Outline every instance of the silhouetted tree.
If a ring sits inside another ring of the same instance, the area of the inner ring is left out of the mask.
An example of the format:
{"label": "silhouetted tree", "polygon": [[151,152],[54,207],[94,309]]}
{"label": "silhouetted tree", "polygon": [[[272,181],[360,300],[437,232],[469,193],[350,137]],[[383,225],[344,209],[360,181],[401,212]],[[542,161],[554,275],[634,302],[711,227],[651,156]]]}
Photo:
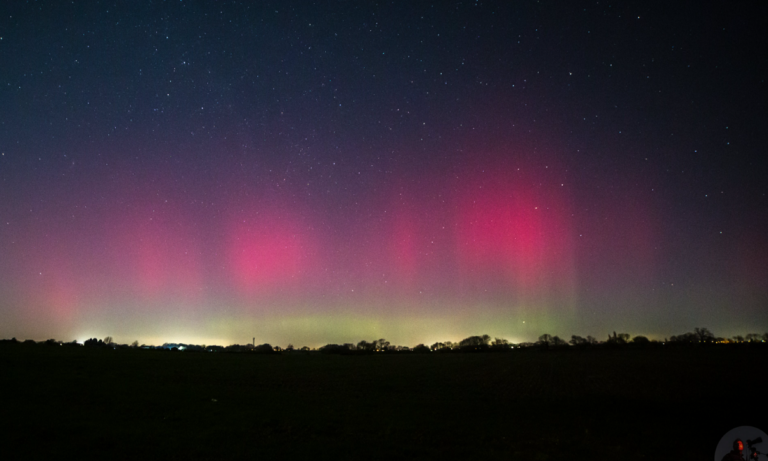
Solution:
{"label": "silhouetted tree", "polygon": [[433,352],[434,351],[442,349],[446,347],[444,343],[440,342],[437,342],[430,346],[430,348]]}
{"label": "silhouetted tree", "polygon": [[[131,345],[132,348],[137,348],[139,345],[139,343],[136,339]],[[204,347],[203,348],[204,350]]]}
{"label": "silhouetted tree", "polygon": [[630,338],[630,335],[627,333],[621,333],[618,336],[618,340],[619,338],[620,342],[625,344],[629,342]]}
{"label": "silhouetted tree", "polygon": [[253,353],[270,354],[275,352],[275,351],[271,345],[266,343],[253,347]]}
{"label": "silhouetted tree", "polygon": [[745,339],[749,342],[758,342],[762,341],[762,336],[759,334],[755,333],[751,333],[746,335]]}
{"label": "silhouetted tree", "polygon": [[568,344],[566,341],[560,338],[558,337],[560,336],[556,336],[552,337],[552,345],[555,346],[559,347],[563,346],[567,346]]}
{"label": "silhouetted tree", "polygon": [[84,342],[84,346],[89,347],[105,347],[105,345],[101,339],[94,338],[90,338]]}
{"label": "silhouetted tree", "polygon": [[641,345],[646,345],[650,344],[650,342],[648,338],[644,336],[640,335],[639,336],[635,336],[632,340],[633,345],[634,344]]}
{"label": "silhouetted tree", "polygon": [[587,340],[584,338],[576,335],[572,335],[572,337],[570,341],[571,345],[576,346],[584,346],[588,344]]}
{"label": "silhouetted tree", "polygon": [[744,342],[744,337],[740,335],[736,335],[738,336],[733,336],[732,339],[736,342]]}
{"label": "silhouetted tree", "polygon": [[350,350],[346,347],[342,345],[334,344],[328,344],[323,346],[319,349],[321,353],[328,354],[349,354]]}
{"label": "silhouetted tree", "polygon": [[698,328],[694,328],[694,333],[698,338],[699,343],[709,343],[713,342],[715,338],[713,334],[706,328],[700,328],[696,327]]}
{"label": "silhouetted tree", "polygon": [[681,335],[673,336],[669,338],[669,343],[686,344],[695,344],[699,342],[699,336],[695,333],[689,332]]}
{"label": "silhouetted tree", "polygon": [[622,333],[618,334],[614,331],[612,336],[609,335],[608,340],[608,344],[619,345],[628,344],[630,337],[630,335],[626,333]]}
{"label": "silhouetted tree", "polygon": [[373,346],[374,350],[379,351],[384,351],[388,349],[391,343],[383,338],[382,338],[373,342]]}
{"label": "silhouetted tree", "polygon": [[493,343],[492,341],[492,346],[505,346],[509,345],[509,344],[508,340],[500,338],[494,338]]}
{"label": "silhouetted tree", "polygon": [[471,336],[460,341],[459,344],[460,347],[464,347],[479,346],[484,344],[483,338],[480,336]]}
{"label": "silhouetted tree", "polygon": [[428,347],[423,344],[419,344],[413,348],[413,352],[418,353],[429,353],[430,351],[429,347]]}
{"label": "silhouetted tree", "polygon": [[113,338],[110,336],[108,336],[104,338],[103,343],[108,346],[109,344],[110,346],[113,342]]}
{"label": "silhouetted tree", "polygon": [[512,345],[510,344],[508,340],[501,338],[495,338],[492,343],[491,345],[491,349],[495,351],[504,351],[512,349]]}
{"label": "silhouetted tree", "polygon": [[288,344],[288,345],[285,349],[285,351],[290,352],[294,350],[294,346],[292,344]]}
{"label": "silhouetted tree", "polygon": [[374,351],[375,346],[374,343],[370,343],[364,340],[361,340],[357,345],[357,349],[361,351],[365,351],[370,352]]}
{"label": "silhouetted tree", "polygon": [[537,344],[547,348],[552,344],[552,336],[548,334],[542,334],[538,339],[538,340]]}

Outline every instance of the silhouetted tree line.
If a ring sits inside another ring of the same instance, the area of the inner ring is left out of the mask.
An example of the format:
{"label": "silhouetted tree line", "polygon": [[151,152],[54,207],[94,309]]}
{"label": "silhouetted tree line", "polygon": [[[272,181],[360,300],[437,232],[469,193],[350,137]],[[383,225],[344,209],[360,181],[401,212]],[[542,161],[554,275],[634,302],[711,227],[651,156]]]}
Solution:
{"label": "silhouetted tree line", "polygon": [[403,352],[411,349],[401,346],[392,346],[389,341],[382,338],[370,342],[363,340],[355,344],[350,343],[340,344],[328,344],[319,348],[319,352],[326,354],[351,355],[367,355],[379,352],[389,353],[398,352]]}
{"label": "silhouetted tree line", "polygon": [[0,340],[0,344],[17,344],[29,346],[38,346],[81,347],[107,349],[139,349],[160,351],[185,352],[249,353],[257,354],[306,353],[318,352],[324,354],[353,355],[368,355],[376,353],[395,354],[462,353],[503,352],[519,349],[582,349],[598,347],[607,348],[631,348],[705,346],[721,344],[768,344],[768,333],[761,334],[751,333],[744,336],[737,335],[730,338],[716,337],[708,328],[696,328],[692,331],[660,340],[651,340],[641,335],[632,337],[627,333],[611,332],[603,342],[591,336],[582,337],[574,334],[568,342],[558,336],[542,334],[535,343],[526,342],[514,344],[502,338],[492,338],[488,335],[471,336],[458,342],[437,342],[429,346],[420,344],[412,348],[405,346],[394,345],[382,338],[371,341],[362,340],[356,344],[328,344],[316,350],[306,347],[296,348],[290,343],[285,349],[267,344],[256,345],[250,344],[243,345],[235,344],[227,346],[168,343],[158,346],[139,345],[137,340],[130,345],[116,344],[109,335],[103,339],[90,338],[82,344],[75,341],[65,342],[50,339],[38,342],[30,339],[21,342],[15,338]]}
{"label": "silhouetted tree line", "polygon": [[100,348],[109,347],[112,343],[112,338],[108,336],[104,340],[95,338],[91,338],[85,341],[84,344],[85,347],[96,347]]}

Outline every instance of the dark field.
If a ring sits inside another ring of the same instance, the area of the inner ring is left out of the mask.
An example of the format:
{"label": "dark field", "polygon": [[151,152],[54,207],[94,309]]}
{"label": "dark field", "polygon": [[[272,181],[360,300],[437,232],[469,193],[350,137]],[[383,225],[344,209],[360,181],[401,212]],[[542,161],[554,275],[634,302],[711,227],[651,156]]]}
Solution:
{"label": "dark field", "polygon": [[645,350],[614,350],[514,351],[510,353],[346,356],[324,355],[271,355],[114,350],[6,344],[0,347],[4,431],[1,438],[3,455],[61,458],[70,453],[85,458],[126,459],[167,458],[356,459],[713,459],[715,447],[723,433],[741,424],[765,428],[765,348],[713,347]]}

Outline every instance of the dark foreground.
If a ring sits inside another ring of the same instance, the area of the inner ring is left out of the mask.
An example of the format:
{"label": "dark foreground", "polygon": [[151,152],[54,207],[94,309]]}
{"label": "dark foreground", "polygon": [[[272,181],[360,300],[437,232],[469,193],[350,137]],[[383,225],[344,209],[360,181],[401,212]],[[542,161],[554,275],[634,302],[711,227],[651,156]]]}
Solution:
{"label": "dark foreground", "polygon": [[765,348],[711,347],[652,350],[611,350],[515,351],[504,354],[448,354],[347,356],[325,355],[268,355],[111,350],[41,346],[5,345],[0,347],[3,411],[2,456],[62,458],[70,453],[81,458],[140,459],[254,458],[259,459],[554,459],[713,459],[716,444],[724,433],[739,425],[751,425],[767,430]]}

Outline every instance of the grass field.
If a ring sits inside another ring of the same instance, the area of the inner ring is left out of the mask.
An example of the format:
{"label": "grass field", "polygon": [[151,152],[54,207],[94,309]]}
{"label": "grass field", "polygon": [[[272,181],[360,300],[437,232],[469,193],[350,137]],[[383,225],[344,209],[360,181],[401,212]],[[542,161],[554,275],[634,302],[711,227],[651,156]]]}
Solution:
{"label": "grass field", "polygon": [[72,453],[83,458],[127,459],[224,459],[455,459],[713,459],[715,447],[723,433],[741,424],[766,428],[765,399],[765,348],[713,347],[640,350],[612,350],[514,351],[510,353],[345,356],[329,355],[272,355],[115,350],[6,344],[0,347],[4,426],[2,451],[24,457],[62,458]]}

